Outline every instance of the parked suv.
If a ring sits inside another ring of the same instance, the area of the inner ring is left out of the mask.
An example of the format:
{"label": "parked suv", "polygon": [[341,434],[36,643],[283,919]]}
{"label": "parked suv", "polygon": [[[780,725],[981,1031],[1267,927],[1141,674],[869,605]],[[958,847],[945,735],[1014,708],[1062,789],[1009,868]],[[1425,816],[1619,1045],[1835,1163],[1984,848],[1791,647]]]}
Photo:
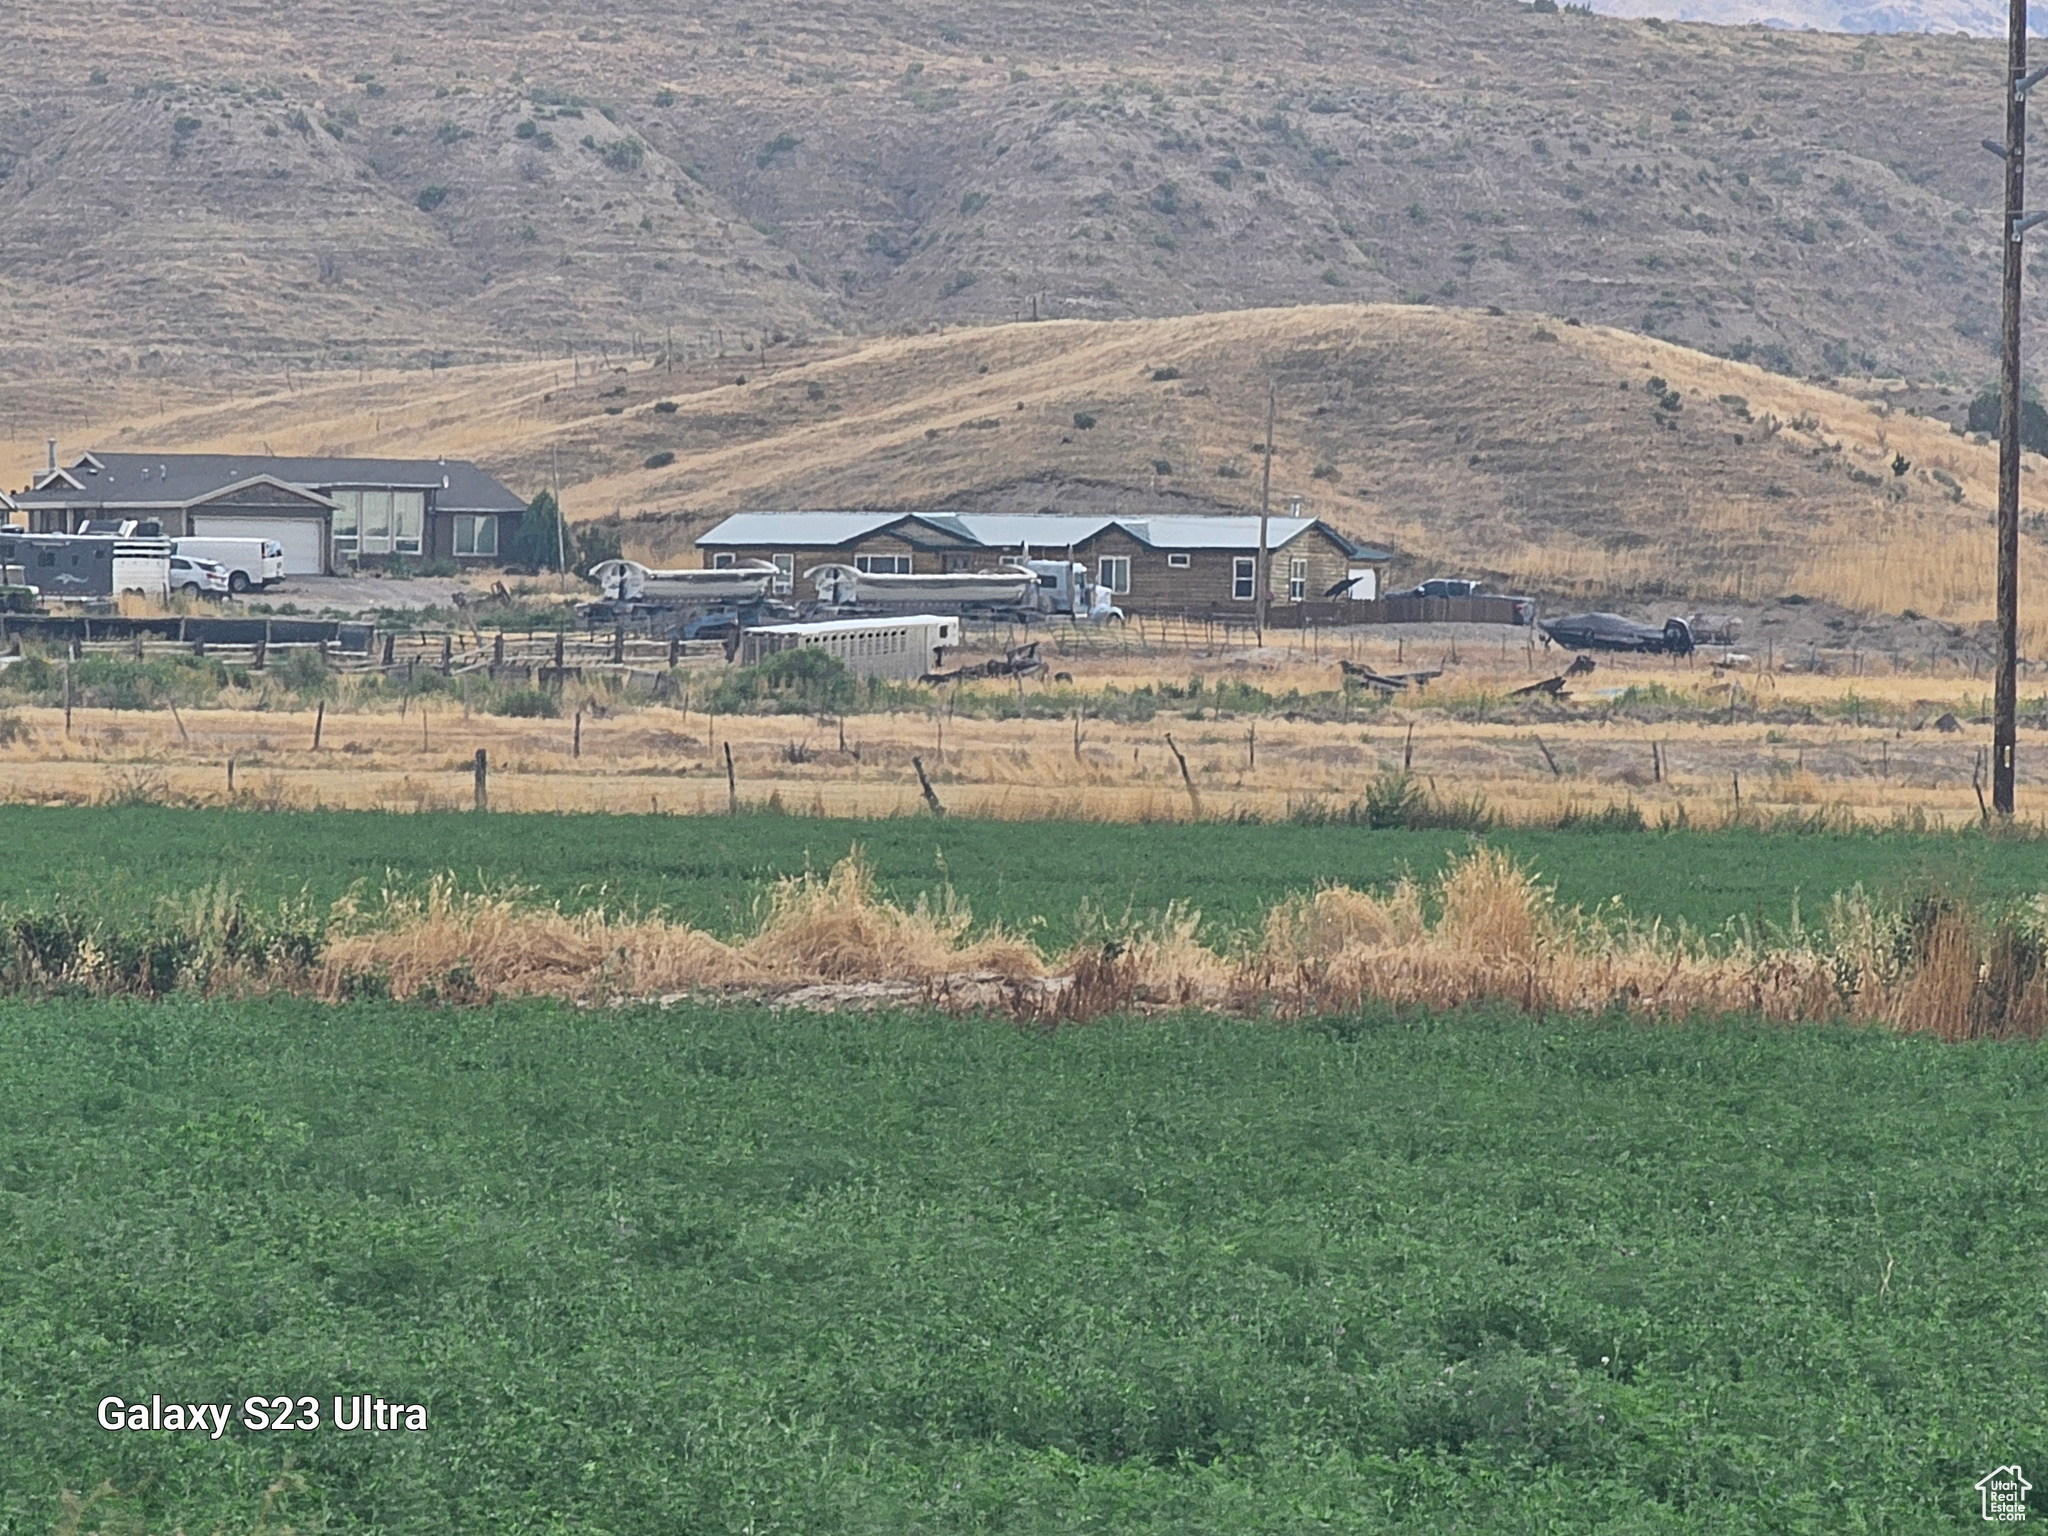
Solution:
{"label": "parked suv", "polygon": [[169,561],[170,571],[169,584],[172,591],[190,597],[226,597],[231,589],[227,570],[217,562],[193,556],[173,554]]}

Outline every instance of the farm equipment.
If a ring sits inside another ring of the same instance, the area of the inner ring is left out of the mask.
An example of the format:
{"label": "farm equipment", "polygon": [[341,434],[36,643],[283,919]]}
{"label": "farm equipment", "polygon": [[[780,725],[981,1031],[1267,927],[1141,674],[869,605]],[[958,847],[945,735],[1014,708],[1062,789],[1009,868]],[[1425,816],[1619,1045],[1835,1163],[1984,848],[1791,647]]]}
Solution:
{"label": "farm equipment", "polygon": [[1365,686],[1387,695],[1413,687],[1419,692],[1426,689],[1428,682],[1442,675],[1442,668],[1393,674],[1382,674],[1363,664],[1340,658],[1339,666],[1347,686]]}

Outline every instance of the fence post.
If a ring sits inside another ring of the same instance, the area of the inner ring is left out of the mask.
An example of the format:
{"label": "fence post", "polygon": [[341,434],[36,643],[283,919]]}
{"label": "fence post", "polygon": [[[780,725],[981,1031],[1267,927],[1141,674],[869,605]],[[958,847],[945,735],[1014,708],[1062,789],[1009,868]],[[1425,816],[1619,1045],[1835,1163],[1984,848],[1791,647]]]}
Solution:
{"label": "fence post", "polygon": [[486,749],[479,747],[476,751],[474,761],[474,809],[479,812],[488,810],[487,767],[487,758]]}
{"label": "fence post", "polygon": [[912,762],[920,784],[923,797],[936,819],[943,819],[946,813],[945,809],[935,792],[920,757],[913,755]]}
{"label": "fence post", "polygon": [[316,708],[316,720],[313,734],[312,749],[317,752],[320,748],[322,731],[324,723],[324,700],[320,700]]}
{"label": "fence post", "polygon": [[729,800],[729,815],[737,816],[738,812],[735,769],[729,738],[724,744],[724,756],[728,780]]}
{"label": "fence post", "polygon": [[582,712],[580,709],[575,713],[572,743],[572,757],[580,758]]}

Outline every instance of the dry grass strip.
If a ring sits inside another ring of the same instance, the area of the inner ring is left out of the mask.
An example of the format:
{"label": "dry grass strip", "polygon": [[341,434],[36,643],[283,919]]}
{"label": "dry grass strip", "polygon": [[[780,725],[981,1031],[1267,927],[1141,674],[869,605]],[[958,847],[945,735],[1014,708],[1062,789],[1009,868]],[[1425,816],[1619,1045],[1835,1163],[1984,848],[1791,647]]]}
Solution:
{"label": "dry grass strip", "polygon": [[1878,910],[1858,891],[1836,897],[1819,927],[1767,944],[1750,935],[1713,942],[1659,925],[1617,927],[1559,906],[1550,887],[1504,852],[1480,846],[1426,888],[1405,879],[1381,896],[1338,886],[1288,899],[1271,910],[1257,938],[1224,955],[1199,941],[1200,913],[1179,906],[1114,940],[1053,957],[1002,929],[974,933],[970,911],[949,894],[905,908],[881,898],[858,850],[828,872],[784,879],[769,895],[757,933],[734,943],[666,920],[534,907],[509,894],[462,894],[440,881],[422,895],[387,894],[375,909],[344,908],[320,961],[302,985],[325,999],[360,995],[366,977],[395,997],[465,1000],[537,994],[593,1003],[693,993],[748,993],[828,1005],[833,997],[994,1008],[1048,1023],[1131,1009],[1195,1007],[1297,1018],[1375,1003],[1441,1009],[1494,1001],[1530,1011],[1677,1017],[1745,1013],[1787,1023],[1845,1019],[1958,1038],[2041,1034],[2048,1012],[2039,905],[2000,917],[1932,898],[1907,911]]}

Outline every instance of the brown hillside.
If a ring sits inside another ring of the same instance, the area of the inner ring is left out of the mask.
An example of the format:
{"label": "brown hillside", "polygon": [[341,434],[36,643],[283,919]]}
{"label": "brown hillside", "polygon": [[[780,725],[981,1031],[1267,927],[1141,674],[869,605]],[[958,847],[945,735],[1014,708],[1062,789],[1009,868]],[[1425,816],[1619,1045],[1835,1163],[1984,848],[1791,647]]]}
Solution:
{"label": "brown hillside", "polygon": [[[846,506],[1236,510],[1256,507],[1266,379],[1277,382],[1275,508],[1300,495],[1309,511],[1400,550],[1407,574],[1464,569],[1562,596],[1752,600],[1796,592],[1862,610],[1979,619],[1989,612],[1994,455],[1932,419],[1637,336],[1537,317],[1396,306],[1328,306],[1149,321],[1028,323],[844,345],[778,349],[741,384],[724,366],[650,367],[572,379],[568,365],[523,365],[331,380],[96,431],[93,442],[280,452],[445,452],[475,456],[526,491],[560,473],[573,516],[626,515],[633,545],[648,555],[692,560],[687,541],[713,517],[744,506]],[[2027,591],[2042,592],[2048,557],[2030,536]]]}
{"label": "brown hillside", "polygon": [[629,356],[671,336],[695,356],[772,339],[1028,314],[1106,319],[1336,300],[1524,308],[1641,330],[1804,373],[1895,372],[1975,383],[1990,370],[1996,279],[1995,162],[1975,145],[1998,126],[1999,43],[1953,37],[1852,38],[1534,13],[1508,0],[1285,0],[1255,8],[1118,0],[1069,5],[893,3],[539,6],[525,0],[443,6],[364,0],[244,7],[143,0],[111,10],[10,2],[4,14],[11,64],[0,97],[0,305],[15,371],[175,374],[218,363],[259,371],[577,350]]}

